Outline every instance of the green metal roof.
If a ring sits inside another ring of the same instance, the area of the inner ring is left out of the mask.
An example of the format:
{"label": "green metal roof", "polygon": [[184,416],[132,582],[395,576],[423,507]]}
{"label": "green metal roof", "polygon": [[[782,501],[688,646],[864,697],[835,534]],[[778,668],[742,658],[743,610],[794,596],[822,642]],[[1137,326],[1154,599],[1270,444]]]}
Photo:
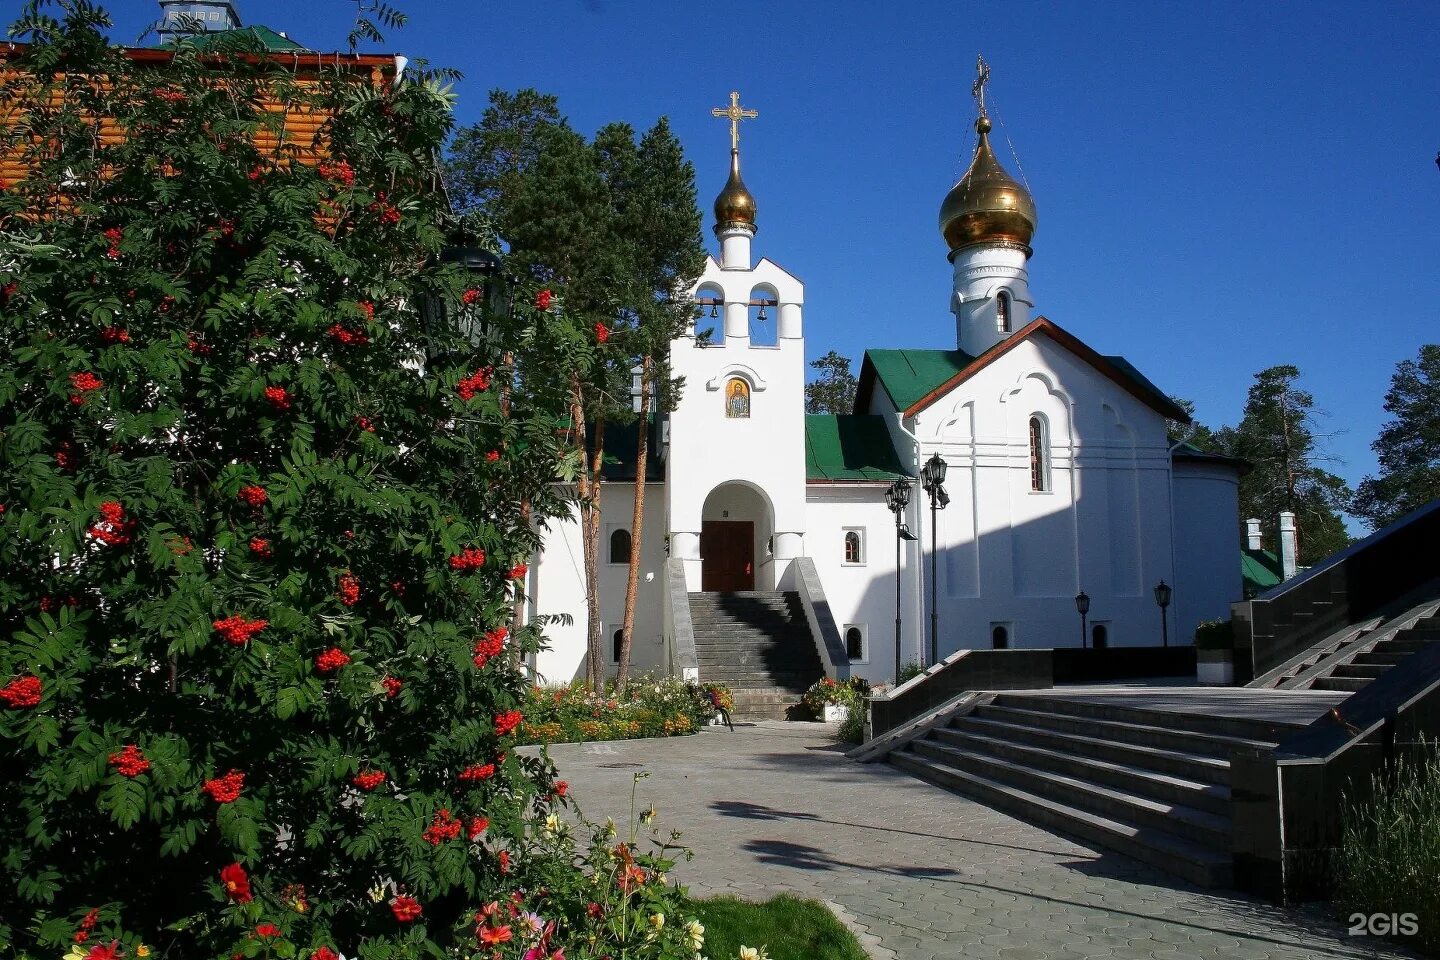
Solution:
{"label": "green metal roof", "polygon": [[878,415],[806,415],[806,465],[807,481],[890,481],[906,474],[898,459],[883,417]]}
{"label": "green metal roof", "polygon": [[866,351],[864,363],[871,366],[886,391],[899,410],[905,410],[936,388],[950,380],[973,362],[975,358],[959,350],[909,349],[877,349]]}
{"label": "green metal roof", "polygon": [[1271,551],[1242,548],[1241,555],[1242,576],[1246,598],[1252,598],[1267,591],[1282,582],[1282,567],[1279,559]]}
{"label": "green metal roof", "polygon": [[[200,50],[210,50],[226,43],[236,43],[251,46],[247,38],[254,37],[267,51],[276,52],[307,51],[304,46],[291,40],[268,27],[261,25],[256,25],[232,30],[199,33],[186,37],[184,42],[190,43]],[[174,42],[163,45],[168,48],[175,46]]]}

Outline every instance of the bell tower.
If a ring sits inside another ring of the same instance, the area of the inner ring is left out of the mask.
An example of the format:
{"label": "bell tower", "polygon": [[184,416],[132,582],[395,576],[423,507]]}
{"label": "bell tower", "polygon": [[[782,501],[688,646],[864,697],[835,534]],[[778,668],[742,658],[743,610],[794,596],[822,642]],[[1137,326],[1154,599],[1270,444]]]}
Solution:
{"label": "bell tower", "polygon": [[1033,252],[1029,245],[1038,221],[1035,205],[1029,190],[1007,173],[996,158],[988,137],[992,126],[985,103],[985,88],[989,78],[989,67],[982,58],[977,58],[977,77],[972,89],[979,109],[975,127],[979,138],[970,167],[943,200],[938,223],[948,246],[954,274],[950,309],[956,318],[958,350],[977,356],[1025,326],[1031,318],[1033,302],[1028,285],[1028,260]]}

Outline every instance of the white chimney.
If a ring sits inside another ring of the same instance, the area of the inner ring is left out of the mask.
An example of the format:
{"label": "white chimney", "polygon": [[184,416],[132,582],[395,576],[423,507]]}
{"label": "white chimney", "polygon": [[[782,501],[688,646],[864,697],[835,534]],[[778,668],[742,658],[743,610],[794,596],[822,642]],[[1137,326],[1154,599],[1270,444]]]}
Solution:
{"label": "white chimney", "polygon": [[1295,576],[1297,569],[1297,556],[1296,523],[1294,512],[1284,511],[1279,514],[1279,545],[1283,579],[1287,580]]}
{"label": "white chimney", "polygon": [[1261,528],[1261,520],[1252,518],[1246,520],[1247,546],[1249,550],[1257,551],[1262,549]]}

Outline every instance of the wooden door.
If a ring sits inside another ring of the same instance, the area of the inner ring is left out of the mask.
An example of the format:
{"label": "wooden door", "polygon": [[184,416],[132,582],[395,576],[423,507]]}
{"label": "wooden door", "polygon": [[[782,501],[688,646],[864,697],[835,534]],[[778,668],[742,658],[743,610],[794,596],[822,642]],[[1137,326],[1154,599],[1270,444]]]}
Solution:
{"label": "wooden door", "polygon": [[708,592],[728,592],[754,589],[754,524],[750,521],[703,521],[701,534],[702,590]]}

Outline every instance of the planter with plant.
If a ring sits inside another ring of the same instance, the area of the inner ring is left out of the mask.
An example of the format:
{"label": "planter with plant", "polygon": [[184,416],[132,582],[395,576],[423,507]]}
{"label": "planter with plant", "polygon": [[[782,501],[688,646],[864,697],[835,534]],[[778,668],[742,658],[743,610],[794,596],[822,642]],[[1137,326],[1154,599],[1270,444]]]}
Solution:
{"label": "planter with plant", "polygon": [[1195,644],[1197,651],[1197,681],[1203,685],[1231,685],[1234,681],[1234,639],[1230,620],[1203,621],[1196,627]]}

